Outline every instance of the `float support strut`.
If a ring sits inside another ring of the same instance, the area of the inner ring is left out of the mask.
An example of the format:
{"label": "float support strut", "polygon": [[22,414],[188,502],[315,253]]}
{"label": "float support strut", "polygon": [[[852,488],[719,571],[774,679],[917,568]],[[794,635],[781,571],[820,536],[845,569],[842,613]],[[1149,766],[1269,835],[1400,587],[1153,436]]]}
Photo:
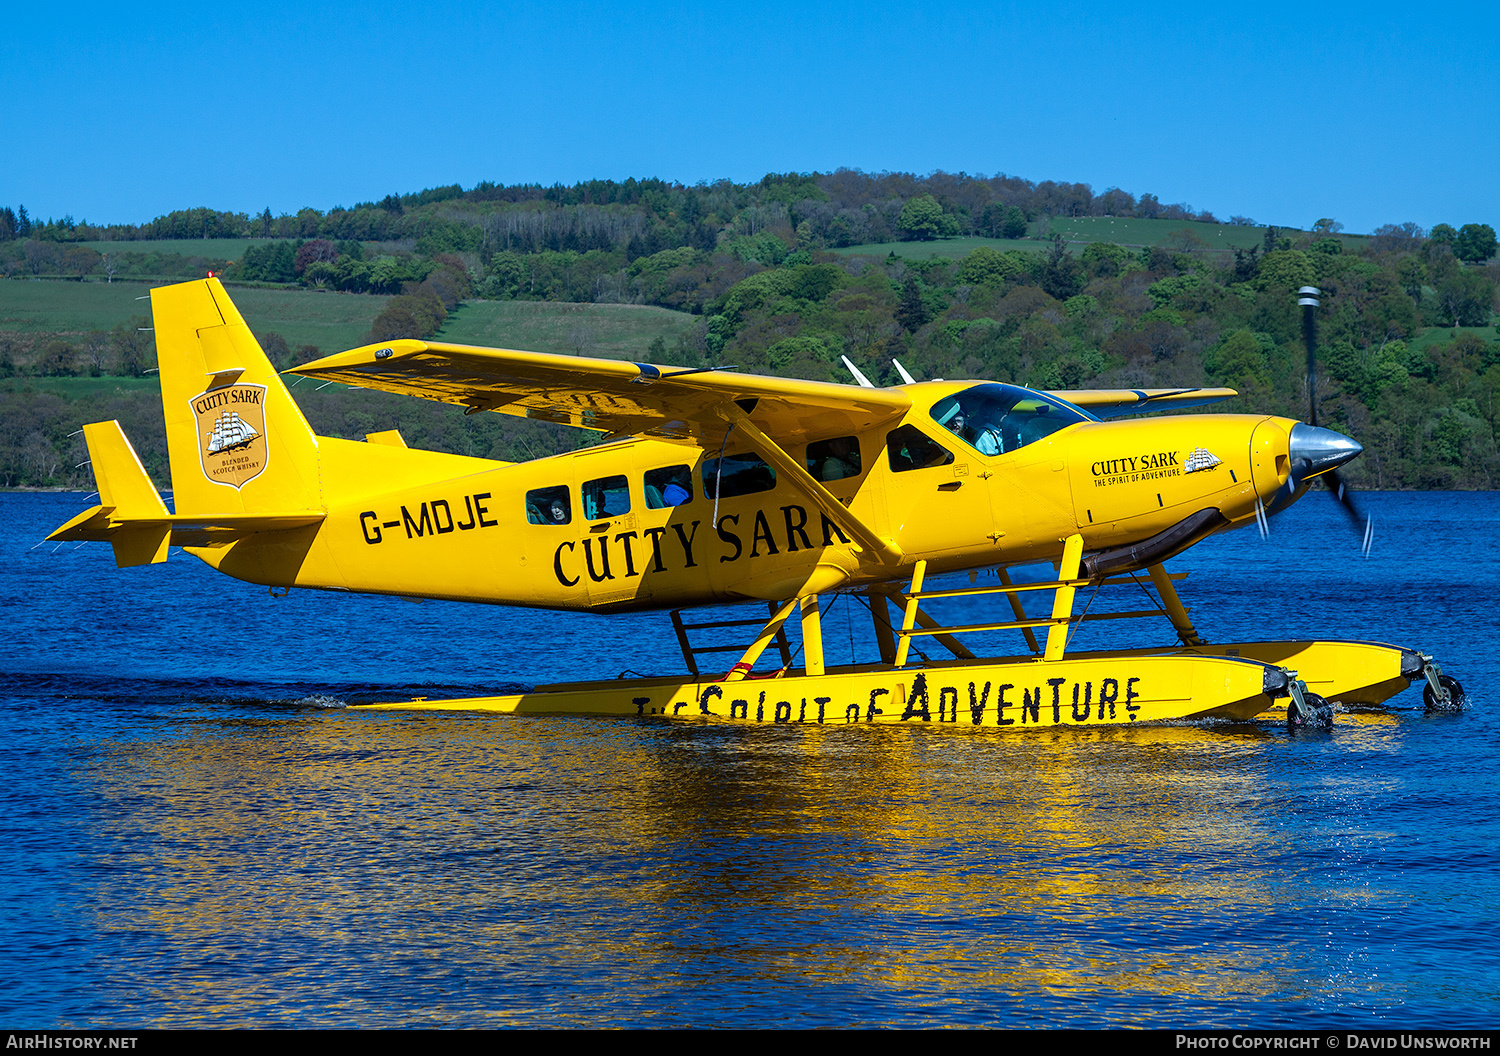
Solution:
{"label": "float support strut", "polygon": [[918,560],[915,566],[903,617],[902,630],[895,660],[895,667],[900,668],[904,667],[907,661],[911,642],[911,632],[916,622],[919,606],[919,599],[917,595],[921,594],[926,567],[926,560]]}
{"label": "float support strut", "polygon": [[818,595],[812,594],[800,598],[804,666],[806,676],[823,676],[825,670]]}
{"label": "float support strut", "polygon": [[894,662],[896,653],[895,637],[889,619],[888,597],[885,593],[872,590],[869,597],[875,635],[882,663],[890,664]]}
{"label": "float support strut", "polygon": [[[1027,617],[1023,606],[1017,594],[1013,592],[1007,592],[1006,596],[1017,622],[1024,621]],[[1033,654],[1041,652],[1041,648],[1031,627],[1023,627],[1022,631]],[[1013,585],[1006,568],[1002,566],[997,569],[998,576],[1003,585],[1009,587]]]}
{"label": "float support strut", "polygon": [[793,598],[780,606],[736,664],[730,670],[723,681],[730,682],[742,680],[749,674],[764,649],[779,635],[783,624],[797,605],[797,599]]}
{"label": "float support strut", "polygon": [[1182,602],[1162,564],[1158,563],[1148,567],[1152,580],[1161,598],[1171,622],[1180,640],[1184,645],[1193,646],[1204,644],[1203,639],[1198,635]]}
{"label": "float support strut", "polygon": [[[1056,587],[1052,612],[1053,623],[1048,632],[1044,659],[1049,661],[1062,659],[1069,633],[1072,609],[1076,588],[1070,584]],[[1067,537],[1059,570],[1059,580],[1064,583],[1076,580],[1079,575],[1083,543],[1081,535],[1075,534]]]}

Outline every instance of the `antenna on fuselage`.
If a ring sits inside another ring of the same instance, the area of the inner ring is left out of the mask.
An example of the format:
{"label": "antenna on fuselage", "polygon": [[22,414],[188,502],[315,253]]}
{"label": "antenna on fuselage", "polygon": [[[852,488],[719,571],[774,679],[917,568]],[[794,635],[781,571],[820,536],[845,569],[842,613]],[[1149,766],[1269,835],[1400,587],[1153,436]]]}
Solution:
{"label": "antenna on fuselage", "polygon": [[893,357],[891,361],[905,384],[916,384],[915,380],[903,366]]}
{"label": "antenna on fuselage", "polygon": [[855,365],[846,355],[841,355],[841,359],[845,366],[851,373],[857,383],[862,387],[875,388],[873,384]]}

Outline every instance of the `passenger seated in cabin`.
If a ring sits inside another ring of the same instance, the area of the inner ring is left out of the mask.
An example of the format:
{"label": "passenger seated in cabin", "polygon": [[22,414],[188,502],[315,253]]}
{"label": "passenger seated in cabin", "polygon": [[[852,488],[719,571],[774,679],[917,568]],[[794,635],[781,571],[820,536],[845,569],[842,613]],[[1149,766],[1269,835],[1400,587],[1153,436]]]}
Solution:
{"label": "passenger seated in cabin", "polygon": [[645,473],[643,482],[647,509],[660,509],[679,506],[692,500],[692,481],[690,468],[684,465],[649,470]]}
{"label": "passenger seated in cabin", "polygon": [[621,474],[586,482],[582,488],[585,516],[589,521],[624,515],[630,511],[630,498],[626,477]]}
{"label": "passenger seated in cabin", "polygon": [[860,452],[857,437],[838,437],[808,445],[805,463],[808,470],[816,479],[826,482],[858,476],[861,470]]}
{"label": "passenger seated in cabin", "polygon": [[558,525],[570,523],[571,518],[571,505],[567,486],[554,486],[528,491],[526,495],[527,520],[529,524],[544,525]]}

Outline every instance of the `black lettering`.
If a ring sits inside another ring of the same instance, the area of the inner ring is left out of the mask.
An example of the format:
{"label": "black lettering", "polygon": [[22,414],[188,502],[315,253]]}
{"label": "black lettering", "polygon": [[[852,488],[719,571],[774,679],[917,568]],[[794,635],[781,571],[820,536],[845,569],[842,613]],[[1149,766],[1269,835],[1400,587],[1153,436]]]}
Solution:
{"label": "black lettering", "polygon": [[889,690],[884,688],[877,688],[870,692],[867,715],[867,721],[874,721],[874,717],[879,714],[884,714],[883,709],[876,708],[875,703],[877,697],[883,695],[889,695]]}
{"label": "black lettering", "polygon": [[710,685],[704,689],[699,699],[700,714],[708,715],[713,714],[709,709],[708,702],[711,698],[721,698],[723,694],[722,688],[717,685]]}
{"label": "black lettering", "polygon": [[[919,715],[925,723],[931,721],[927,683],[925,673],[919,673],[913,683],[910,696],[902,715],[903,722]],[[920,700],[920,708],[917,707]]]}
{"label": "black lettering", "polygon": [[[583,539],[588,574],[593,582],[601,582],[615,578],[610,571],[607,547],[607,540],[603,537]],[[592,543],[599,542],[601,572],[596,572],[594,564]]]}
{"label": "black lettering", "polygon": [[[1074,722],[1085,722],[1090,718],[1092,698],[1092,682],[1087,682],[1082,685],[1075,683],[1072,696],[1072,717]],[[1080,714],[1080,688],[1083,692],[1082,709]]]}
{"label": "black lettering", "polygon": [[1040,716],[1039,711],[1042,696],[1040,686],[1036,686],[1034,696],[1032,690],[1023,688],[1023,696],[1021,720],[1023,724],[1030,723],[1040,723]]}
{"label": "black lettering", "polygon": [[831,698],[825,697],[819,697],[814,699],[818,706],[818,711],[817,720],[819,724],[823,724],[825,717],[825,707],[831,700]]}
{"label": "black lettering", "polygon": [[792,704],[788,701],[781,701],[774,704],[773,714],[774,722],[779,723],[790,722],[792,717]]}
{"label": "black lettering", "polygon": [[617,534],[614,539],[618,542],[623,542],[626,562],[626,576],[631,577],[638,575],[633,560],[631,541],[637,537],[635,531]]}
{"label": "black lettering", "polygon": [[479,500],[491,498],[491,493],[483,493],[473,495],[475,512],[481,527],[489,527],[498,526],[498,520],[486,520],[485,515],[488,512],[487,507]]}
{"label": "black lettering", "polygon": [[[361,528],[367,544],[379,544],[382,540],[382,534],[378,524],[367,524],[367,520],[374,522],[378,521],[378,515],[373,511],[367,511],[360,514]],[[370,536],[372,528],[374,535]]]}
{"label": "black lettering", "polygon": [[860,715],[858,703],[850,703],[846,709],[846,723],[854,723],[859,721]]}
{"label": "black lettering", "polygon": [[1003,684],[998,689],[996,706],[997,710],[997,726],[1015,725],[1015,720],[1006,718],[1004,712],[1007,707],[1014,706],[1006,698],[1006,691],[1014,687],[1014,684]]}
{"label": "black lettering", "polygon": [[836,535],[842,543],[849,545],[850,541],[836,524],[825,515],[821,515],[822,525],[822,545],[826,547],[831,546],[831,534]]}
{"label": "black lettering", "polygon": [[432,529],[429,510],[427,504],[423,503],[420,507],[420,519],[414,522],[406,506],[402,506],[403,523],[409,539],[413,537],[414,531],[416,537],[422,537],[424,533],[424,527],[429,533]]}
{"label": "black lettering", "polygon": [[986,681],[982,693],[976,694],[976,683],[972,682],[968,685],[970,701],[969,706],[973,725],[980,725],[992,684]]}
{"label": "black lettering", "polygon": [[723,526],[726,521],[731,521],[738,526],[739,520],[738,515],[725,515],[719,519],[716,527],[717,533],[724,542],[732,544],[735,548],[733,555],[726,557],[721,555],[719,559],[721,563],[727,563],[738,559],[743,551],[742,545],[738,536],[725,530]]}
{"label": "black lettering", "polygon": [[939,689],[939,721],[957,722],[959,695],[957,687],[945,686]]}
{"label": "black lettering", "polygon": [[575,544],[570,541],[559,544],[554,556],[554,569],[556,577],[562,586],[570,587],[578,584],[580,580],[576,577],[570,580],[566,578],[561,565],[561,555],[564,548],[571,550],[575,549]]}
{"label": "black lettering", "polygon": [[1139,677],[1132,677],[1127,680],[1125,703],[1125,709],[1128,714],[1131,721],[1135,721],[1136,717],[1135,712],[1140,711],[1140,706],[1133,703],[1134,700],[1141,695],[1134,688],[1135,684],[1141,680]]}
{"label": "black lettering", "polygon": [[768,522],[763,511],[757,509],[754,523],[751,558],[760,556],[758,546],[760,542],[764,541],[768,548],[768,555],[776,555],[780,552],[772,538]]}
{"label": "black lettering", "polygon": [[[793,535],[801,539],[801,548],[808,549],[812,547],[805,530],[807,514],[805,509],[795,504],[781,507],[784,516],[786,531],[787,547],[788,553],[796,553],[799,549]],[[796,512],[797,519],[794,524],[792,511]]]}
{"label": "black lettering", "polygon": [[[440,534],[449,534],[455,530],[455,523],[447,500],[439,499],[431,502],[432,517],[436,532]],[[440,521],[439,508],[441,508],[441,515],[447,519],[446,528]]]}
{"label": "black lettering", "polygon": [[757,705],[757,722],[764,722],[764,705],[766,697],[765,690],[759,694]]}
{"label": "black lettering", "polygon": [[1108,704],[1108,718],[1112,719],[1116,717],[1115,705],[1118,698],[1119,688],[1118,679],[1108,678],[1101,683],[1101,690],[1099,702],[1099,717],[1103,720],[1106,716],[1105,709]]}
{"label": "black lettering", "polygon": [[742,699],[732,700],[730,704],[730,718],[738,717],[748,719],[748,700]]}
{"label": "black lettering", "polygon": [[1063,678],[1048,679],[1048,685],[1052,687],[1053,724],[1060,723],[1061,693],[1060,688],[1067,680]]}
{"label": "black lettering", "polygon": [[683,548],[686,561],[685,568],[697,567],[692,555],[692,545],[700,522],[695,520],[692,525],[692,534],[684,534],[681,524],[674,524],[673,527]]}
{"label": "black lettering", "polygon": [[653,569],[659,573],[666,570],[662,560],[660,537],[666,531],[665,527],[643,529],[642,534],[650,538],[652,546]]}
{"label": "black lettering", "polygon": [[[637,716],[644,715],[644,706],[650,702],[650,697],[634,697],[633,702],[637,708]],[[682,706],[678,705],[679,709]]]}
{"label": "black lettering", "polygon": [[467,524],[461,523],[457,524],[458,530],[470,530],[476,527],[476,520],[471,496],[465,496],[466,511],[470,519]]}

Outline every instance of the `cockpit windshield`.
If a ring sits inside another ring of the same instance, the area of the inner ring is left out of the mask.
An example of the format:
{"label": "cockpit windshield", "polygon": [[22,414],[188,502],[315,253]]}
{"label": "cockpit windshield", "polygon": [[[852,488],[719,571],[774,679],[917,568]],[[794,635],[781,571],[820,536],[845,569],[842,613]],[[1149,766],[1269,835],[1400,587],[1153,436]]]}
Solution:
{"label": "cockpit windshield", "polygon": [[1100,420],[1077,407],[1039,392],[1003,383],[988,383],[977,385],[939,400],[930,410],[934,420],[982,454],[997,455],[1011,452],[1043,438],[1069,425]]}

